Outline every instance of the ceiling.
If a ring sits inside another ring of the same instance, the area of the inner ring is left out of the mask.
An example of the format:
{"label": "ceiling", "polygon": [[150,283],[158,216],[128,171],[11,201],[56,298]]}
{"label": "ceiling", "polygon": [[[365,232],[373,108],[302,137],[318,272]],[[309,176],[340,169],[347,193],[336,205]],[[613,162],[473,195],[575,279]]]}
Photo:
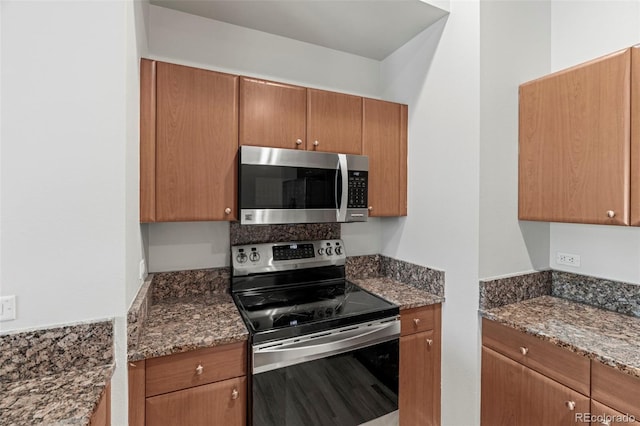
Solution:
{"label": "ceiling", "polygon": [[301,41],[377,60],[381,60],[448,13],[448,12],[419,0],[242,0],[228,1],[206,0],[149,0],[152,4]]}

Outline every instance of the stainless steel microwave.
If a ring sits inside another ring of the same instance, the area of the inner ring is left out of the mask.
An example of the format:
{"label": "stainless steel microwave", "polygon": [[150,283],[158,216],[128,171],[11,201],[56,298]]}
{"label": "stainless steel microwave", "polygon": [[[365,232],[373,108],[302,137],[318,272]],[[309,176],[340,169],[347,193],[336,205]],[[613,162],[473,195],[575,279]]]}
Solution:
{"label": "stainless steel microwave", "polygon": [[239,150],[239,207],[241,224],[278,224],[334,222],[359,222],[366,221],[368,217],[368,157],[364,156],[251,146],[241,146]]}

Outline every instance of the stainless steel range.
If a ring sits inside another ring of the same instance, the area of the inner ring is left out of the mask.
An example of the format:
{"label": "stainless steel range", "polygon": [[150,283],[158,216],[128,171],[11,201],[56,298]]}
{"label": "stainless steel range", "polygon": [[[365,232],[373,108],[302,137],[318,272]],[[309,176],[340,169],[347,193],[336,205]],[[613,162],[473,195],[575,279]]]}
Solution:
{"label": "stainless steel range", "polygon": [[345,275],[346,254],[342,240],[314,241],[232,246],[232,293],[236,304],[250,332],[249,424],[256,426],[296,426],[300,425],[357,426],[376,419],[397,417],[398,401],[398,358],[400,327],[398,307],[346,280]]}

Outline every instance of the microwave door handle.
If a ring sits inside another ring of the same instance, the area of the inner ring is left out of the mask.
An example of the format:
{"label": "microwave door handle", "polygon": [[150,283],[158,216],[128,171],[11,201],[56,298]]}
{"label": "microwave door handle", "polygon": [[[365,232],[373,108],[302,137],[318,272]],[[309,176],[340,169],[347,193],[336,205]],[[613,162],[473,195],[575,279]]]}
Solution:
{"label": "microwave door handle", "polygon": [[[338,154],[338,172],[342,177],[342,192],[340,201],[337,204],[337,222],[346,222],[347,216],[348,194],[348,171],[347,154]],[[338,186],[338,174],[336,174],[336,200],[337,202]]]}

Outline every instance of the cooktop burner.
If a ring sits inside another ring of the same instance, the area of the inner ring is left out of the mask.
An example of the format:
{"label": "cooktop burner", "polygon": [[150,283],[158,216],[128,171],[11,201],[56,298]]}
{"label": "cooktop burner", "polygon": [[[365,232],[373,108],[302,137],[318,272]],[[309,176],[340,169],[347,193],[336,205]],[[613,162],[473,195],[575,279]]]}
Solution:
{"label": "cooktop burner", "polygon": [[234,268],[232,279],[232,291],[235,302],[250,332],[253,343],[301,335],[388,317],[399,314],[399,307],[345,280],[345,258],[342,240],[295,243],[264,244],[249,246],[235,246],[231,249]]}

